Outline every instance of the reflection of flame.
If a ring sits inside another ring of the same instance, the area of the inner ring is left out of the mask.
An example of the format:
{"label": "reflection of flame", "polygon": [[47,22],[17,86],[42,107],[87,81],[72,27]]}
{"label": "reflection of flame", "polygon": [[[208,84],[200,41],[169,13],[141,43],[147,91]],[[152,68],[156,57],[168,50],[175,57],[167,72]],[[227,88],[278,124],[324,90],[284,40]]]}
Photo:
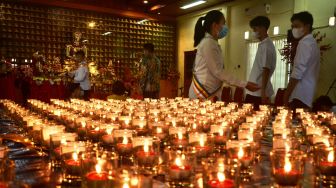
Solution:
{"label": "reflection of flame", "polygon": [[290,149],[290,147],[288,143],[286,141],[285,144],[285,149],[287,153]]}
{"label": "reflection of flame", "polygon": [[136,177],[132,177],[130,181],[132,187],[133,186],[137,186],[139,182],[138,178]]}
{"label": "reflection of flame", "polygon": [[223,136],[224,134],[224,132],[222,128],[220,131],[219,129],[219,136]]}
{"label": "reflection of flame", "polygon": [[123,139],[122,144],[128,144],[128,138],[125,136],[123,136]]}
{"label": "reflection of flame", "polygon": [[334,160],[334,151],[332,151],[334,150],[330,151],[328,155],[328,160],[327,158],[328,162],[333,162]]}
{"label": "reflection of flame", "polygon": [[78,156],[76,152],[75,151],[72,155],[73,158],[76,162],[78,160]]}
{"label": "reflection of flame", "polygon": [[222,161],[218,164],[218,171],[220,172],[224,172],[225,169],[224,164]]}
{"label": "reflection of flame", "polygon": [[240,159],[244,156],[244,152],[242,148],[243,147],[240,147],[238,153],[238,158]]}
{"label": "reflection of flame", "polygon": [[101,166],[98,164],[96,164],[95,167],[97,173],[100,174],[101,172]]}
{"label": "reflection of flame", "polygon": [[285,164],[284,168],[285,172],[290,172],[292,168],[292,166],[287,156],[285,159]]}
{"label": "reflection of flame", "polygon": [[218,180],[221,182],[223,182],[225,180],[225,176],[223,172],[218,172],[217,175]]}

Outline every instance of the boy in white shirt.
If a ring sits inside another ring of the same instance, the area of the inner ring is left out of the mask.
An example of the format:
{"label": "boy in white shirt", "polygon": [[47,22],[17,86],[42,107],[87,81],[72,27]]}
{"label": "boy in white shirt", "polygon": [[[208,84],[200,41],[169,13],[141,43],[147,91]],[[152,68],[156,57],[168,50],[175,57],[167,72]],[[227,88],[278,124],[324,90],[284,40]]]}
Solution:
{"label": "boy in white shirt", "polygon": [[270,99],[274,92],[270,79],[276,67],[276,53],[274,45],[272,41],[268,36],[267,31],[270,25],[270,21],[267,17],[263,16],[258,16],[250,21],[250,26],[253,30],[252,36],[260,41],[255,58],[251,72],[249,77],[249,81],[257,84],[262,88],[259,90],[254,92],[246,90],[245,102],[254,104],[254,109],[258,110],[260,104],[270,104]]}
{"label": "boy in white shirt", "polygon": [[284,104],[290,106],[294,110],[297,108],[311,109],[316,86],[320,68],[320,50],[316,41],[312,34],[313,26],[313,17],[310,13],[305,11],[293,15],[291,19],[292,25],[292,33],[294,38],[299,40],[294,60],[293,67],[290,79],[286,91],[284,95]]}
{"label": "boy in white shirt", "polygon": [[83,96],[84,100],[89,100],[90,88],[91,88],[90,84],[89,73],[88,67],[85,59],[85,55],[84,51],[77,51],[75,54],[75,59],[79,66],[78,67],[76,70],[68,74],[73,77],[74,77],[74,83],[80,84],[79,85],[80,87],[82,92],[84,93]]}

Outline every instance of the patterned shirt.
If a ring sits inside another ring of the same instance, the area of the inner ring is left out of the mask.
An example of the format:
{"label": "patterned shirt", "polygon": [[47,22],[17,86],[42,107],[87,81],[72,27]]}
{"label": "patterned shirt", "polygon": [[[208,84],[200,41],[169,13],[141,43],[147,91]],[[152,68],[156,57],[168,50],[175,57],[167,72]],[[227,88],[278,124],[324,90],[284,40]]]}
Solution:
{"label": "patterned shirt", "polygon": [[150,92],[156,92],[160,91],[160,87],[161,69],[161,63],[159,59],[155,56],[151,56],[153,57],[143,57],[140,63],[140,69],[141,73],[140,85],[143,92],[145,91]]}

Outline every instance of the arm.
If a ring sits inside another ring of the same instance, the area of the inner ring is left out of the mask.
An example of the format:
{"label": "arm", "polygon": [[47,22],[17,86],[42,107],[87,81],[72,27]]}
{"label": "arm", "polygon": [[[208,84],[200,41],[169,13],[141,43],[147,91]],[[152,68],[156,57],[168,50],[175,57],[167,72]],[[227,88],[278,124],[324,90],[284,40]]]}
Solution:
{"label": "arm", "polygon": [[74,78],[75,83],[76,82],[80,82],[84,80],[86,76],[86,71],[84,67],[80,67],[77,72],[77,73]]}
{"label": "arm", "polygon": [[299,80],[294,78],[290,78],[290,80],[288,84],[287,88],[284,95],[284,105],[287,106],[288,106],[289,98],[293,91],[299,81]]}
{"label": "arm", "polygon": [[265,67],[263,68],[262,77],[262,82],[261,91],[262,103],[265,104],[269,103],[269,99],[267,95],[266,94],[266,87],[268,82],[270,78],[270,69]]}
{"label": "arm", "polygon": [[233,85],[239,87],[246,87],[247,83],[238,79],[230,73],[227,71],[223,69],[223,62],[221,62],[222,58],[222,54],[219,45],[208,40],[204,47],[204,57],[206,60],[207,66],[210,72],[217,78],[222,81],[226,82],[231,85]]}

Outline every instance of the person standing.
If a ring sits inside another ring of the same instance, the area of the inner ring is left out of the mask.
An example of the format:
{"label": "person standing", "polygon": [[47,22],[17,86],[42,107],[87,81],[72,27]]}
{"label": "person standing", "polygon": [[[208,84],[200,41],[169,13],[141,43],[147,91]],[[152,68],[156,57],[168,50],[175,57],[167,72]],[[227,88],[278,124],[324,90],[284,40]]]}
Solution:
{"label": "person standing", "polygon": [[294,14],[291,19],[292,25],[292,33],[294,38],[299,40],[294,59],[293,67],[289,82],[286,91],[284,95],[284,104],[288,106],[294,110],[297,108],[301,108],[310,109],[312,106],[313,99],[319,74],[320,66],[320,50],[316,40],[315,39],[312,34],[313,26],[313,16],[308,12],[305,11]]}
{"label": "person standing", "polygon": [[197,51],[193,71],[193,77],[191,85],[189,89],[189,98],[193,99],[212,100],[221,99],[222,88],[223,82],[239,87],[244,87],[249,90],[254,91],[258,90],[260,88],[254,83],[239,80],[224,69],[224,60],[220,45],[218,44],[218,40],[224,38],[228,32],[228,28],[225,24],[225,17],[219,10],[212,10],[205,15],[207,16],[199,18],[195,26],[194,41],[194,47],[197,47]]}
{"label": "person standing", "polygon": [[254,105],[254,109],[258,110],[260,104],[269,104],[271,97],[274,93],[272,84],[270,80],[273,74],[276,67],[276,52],[275,47],[272,41],[269,37],[267,32],[270,25],[270,21],[267,17],[263,16],[258,16],[250,21],[250,26],[253,31],[252,36],[260,41],[258,47],[254,61],[249,77],[249,81],[257,84],[262,87],[260,90],[252,92],[250,91],[246,91],[246,95],[245,100],[246,103],[251,103]]}
{"label": "person standing", "polygon": [[78,64],[78,68],[74,71],[69,73],[70,77],[74,77],[74,84],[73,91],[78,87],[78,83],[83,94],[83,99],[88,101],[89,100],[90,90],[91,88],[89,75],[89,71],[87,63],[85,59],[85,55],[84,51],[77,51],[75,54],[75,60]]}
{"label": "person standing", "polygon": [[144,53],[140,63],[140,86],[142,90],[143,96],[145,98],[149,98],[158,99],[159,97],[160,88],[161,68],[161,63],[159,59],[155,56],[154,51],[154,45],[150,43],[148,43],[144,45]]}

